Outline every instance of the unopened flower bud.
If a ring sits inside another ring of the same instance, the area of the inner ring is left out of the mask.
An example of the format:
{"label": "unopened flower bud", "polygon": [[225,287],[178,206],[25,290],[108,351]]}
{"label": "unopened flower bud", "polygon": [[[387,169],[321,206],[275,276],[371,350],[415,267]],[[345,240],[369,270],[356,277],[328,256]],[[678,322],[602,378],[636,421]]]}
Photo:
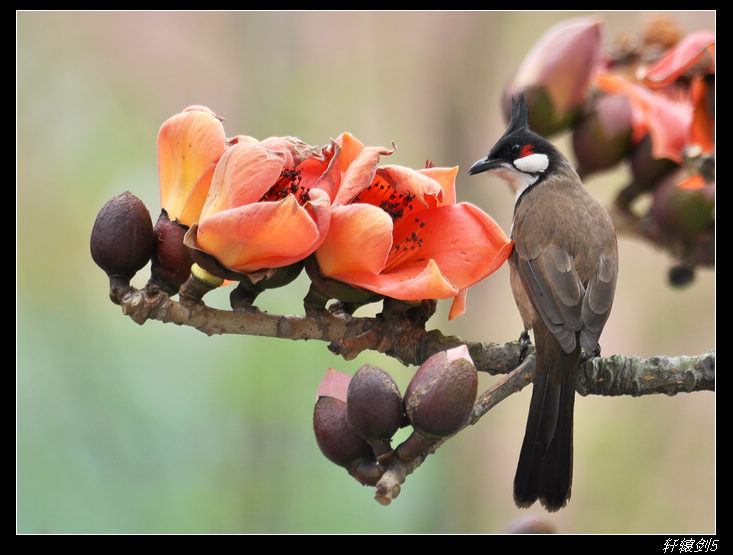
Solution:
{"label": "unopened flower bud", "polygon": [[163,208],[154,228],[155,239],[151,265],[151,280],[168,294],[173,295],[177,293],[180,287],[189,277],[193,261],[188,247],[183,244],[183,237],[189,228],[176,221],[170,221],[167,211]]}
{"label": "unopened flower bud", "polygon": [[661,179],[680,167],[677,163],[667,158],[655,158],[652,154],[652,137],[647,133],[634,148],[631,153],[630,160],[630,168],[633,180],[637,183],[640,190],[651,190],[657,186]]}
{"label": "unopened flower bud", "polygon": [[627,155],[631,146],[632,131],[631,122],[631,106],[628,98],[622,95],[608,95],[604,94],[595,99],[589,110],[582,115],[573,129],[572,142],[578,168],[581,175],[585,175],[610,168],[621,162]]}
{"label": "unopened flower bud", "polygon": [[672,173],[655,188],[649,218],[651,225],[649,229],[660,241],[674,246],[677,262],[669,273],[670,284],[679,287],[689,284],[694,278],[694,270],[696,266],[714,267],[715,261],[715,182],[709,182],[700,174],[689,175],[684,169]]}
{"label": "unopened flower bud", "polygon": [[153,247],[153,227],[149,212],[141,200],[128,191],[108,201],[99,212],[96,218],[91,235],[90,244],[91,255],[96,264],[110,277],[110,297],[116,302],[120,295],[128,288],[131,279],[150,259]]}
{"label": "unopened flower bud", "polygon": [[697,188],[684,188],[684,183],[688,177],[684,170],[680,169],[667,177],[655,188],[652,205],[652,213],[655,224],[661,234],[689,240],[699,233],[714,230],[715,222],[715,183],[709,183]]}
{"label": "unopened flower bud", "polygon": [[348,421],[352,428],[365,440],[371,445],[377,458],[385,456],[391,451],[390,440],[404,422],[404,416],[402,398],[398,388],[391,376],[377,367],[368,364],[362,366],[352,378],[348,386],[346,406]]}
{"label": "unopened flower bud", "polygon": [[680,167],[676,162],[666,158],[656,158],[652,156],[652,142],[651,137],[648,133],[630,150],[629,159],[629,166],[632,179],[630,183],[619,192],[616,202],[620,208],[630,210],[635,200],[642,195],[654,189],[664,177]]}
{"label": "unopened flower bud", "polygon": [[428,438],[438,439],[450,436],[458,432],[467,422],[476,399],[478,383],[477,373],[472,360],[465,345],[434,354],[419,368],[407,388],[404,398],[405,411],[414,429]]}
{"label": "unopened flower bud", "polygon": [[602,35],[602,22],[594,17],[563,20],[551,28],[540,37],[525,57],[505,90],[504,107],[508,109],[512,98],[524,91],[530,114],[530,127],[539,134],[547,136],[561,130],[573,121],[586,97],[601,60],[603,42]]}
{"label": "unopened flower bud", "polygon": [[325,457],[334,463],[346,469],[353,476],[363,484],[375,485],[379,478],[379,473],[372,450],[368,443],[354,431],[348,422],[346,412],[346,403],[342,400],[334,397],[320,396],[315,405],[313,419],[313,427],[317,443]]}

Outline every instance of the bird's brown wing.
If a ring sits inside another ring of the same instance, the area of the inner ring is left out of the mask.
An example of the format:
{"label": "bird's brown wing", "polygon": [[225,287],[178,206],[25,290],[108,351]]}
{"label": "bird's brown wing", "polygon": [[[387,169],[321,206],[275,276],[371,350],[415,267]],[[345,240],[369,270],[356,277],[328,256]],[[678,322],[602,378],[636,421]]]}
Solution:
{"label": "bird's brown wing", "polygon": [[586,289],[583,285],[573,264],[573,259],[567,251],[560,247],[551,245],[543,250],[533,253],[523,253],[516,247],[513,253],[515,266],[522,283],[533,302],[534,308],[542,318],[548,328],[557,339],[565,352],[574,351],[576,344],[576,335],[580,330],[583,322],[582,317]]}

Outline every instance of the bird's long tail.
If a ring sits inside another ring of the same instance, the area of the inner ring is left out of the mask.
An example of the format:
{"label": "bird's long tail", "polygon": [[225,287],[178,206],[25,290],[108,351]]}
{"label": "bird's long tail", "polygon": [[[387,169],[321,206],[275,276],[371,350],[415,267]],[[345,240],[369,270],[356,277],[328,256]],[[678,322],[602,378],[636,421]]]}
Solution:
{"label": "bird's long tail", "polygon": [[537,349],[536,370],[526,429],[514,482],[514,499],[518,507],[528,507],[538,500],[549,511],[556,511],[565,506],[570,497],[573,465],[573,418],[577,369],[580,352],[579,345],[572,353],[565,353],[548,330],[535,330],[535,341]]}

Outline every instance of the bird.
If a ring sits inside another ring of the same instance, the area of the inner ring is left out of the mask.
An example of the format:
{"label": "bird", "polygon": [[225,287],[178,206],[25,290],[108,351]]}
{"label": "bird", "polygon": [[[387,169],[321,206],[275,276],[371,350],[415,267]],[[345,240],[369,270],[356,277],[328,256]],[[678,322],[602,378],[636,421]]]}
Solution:
{"label": "bird", "polygon": [[575,394],[579,364],[589,358],[600,354],[599,339],[609,316],[614,298],[618,269],[618,246],[613,222],[605,207],[590,195],[573,166],[562,153],[545,138],[531,130],[528,122],[529,112],[525,96],[512,97],[510,120],[506,130],[486,156],[470,166],[469,176],[489,171],[507,181],[516,192],[510,236],[515,246],[508,258],[511,288],[524,328],[521,338],[528,342],[528,330],[532,329],[536,359],[536,366],[526,427],[513,484],[514,501],[519,508],[528,508],[537,501],[550,513],[565,507],[571,496],[573,465],[573,427]]}

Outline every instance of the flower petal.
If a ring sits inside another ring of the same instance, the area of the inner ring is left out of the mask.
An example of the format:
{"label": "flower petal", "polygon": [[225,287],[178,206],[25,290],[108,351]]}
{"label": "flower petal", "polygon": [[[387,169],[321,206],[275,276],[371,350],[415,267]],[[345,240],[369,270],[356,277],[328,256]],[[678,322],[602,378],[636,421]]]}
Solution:
{"label": "flower petal", "polygon": [[311,158],[323,159],[325,158],[320,147],[311,146],[296,137],[287,136],[283,137],[270,137],[260,142],[260,146],[269,150],[283,153],[286,167],[290,168],[299,166],[304,161]]}
{"label": "flower petal", "polygon": [[423,262],[402,264],[399,268],[387,273],[378,274],[362,272],[350,272],[335,276],[339,280],[392,298],[404,300],[441,299],[453,297],[459,293],[459,289],[445,278],[436,262],[431,259]]}
{"label": "flower petal", "polygon": [[[157,149],[160,185],[161,205],[167,212],[171,220],[178,219],[193,189],[199,184],[200,188],[204,188],[204,182],[199,180],[200,176],[219,160],[226,148],[226,139],[222,123],[211,110],[202,106],[191,106],[165,121],[158,132]],[[194,206],[189,206],[187,213],[196,213]],[[202,198],[199,190],[196,194],[197,199]]]}
{"label": "flower petal", "polygon": [[449,313],[448,319],[451,320],[465,313],[466,306],[467,288],[464,288],[459,291],[458,295],[455,296],[450,308]]}
{"label": "flower petal", "polygon": [[421,227],[411,232],[409,220],[395,226],[395,242],[399,241],[398,237],[406,236],[415,233],[421,244],[418,248],[410,250],[393,268],[403,264],[424,263],[428,259],[435,260],[444,276],[458,288],[469,287],[497,270],[509,255],[511,242],[497,223],[480,209],[469,203],[460,203],[452,206],[444,206],[420,212]]}
{"label": "flower petal", "polygon": [[[349,203],[361,192],[371,185],[377,170],[377,166],[380,156],[393,154],[394,150],[386,149],[382,147],[364,147],[358,154],[351,164],[348,165],[333,203],[345,205]],[[349,155],[342,150],[342,156],[345,158],[339,163],[343,164],[347,160]]]}
{"label": "flower petal", "polygon": [[397,247],[402,238],[417,232],[422,245],[414,248],[405,248],[407,242],[402,243],[404,250],[397,249],[399,254],[390,256],[388,264],[380,272],[358,268],[357,264],[332,272],[331,277],[352,285],[390,297],[403,300],[436,299],[455,297],[461,290],[474,284],[498,269],[510,254],[513,244],[491,218],[476,207],[466,203],[422,211],[420,220],[426,224],[416,232],[408,225],[411,220],[395,227],[394,240]]}
{"label": "flower petal", "polygon": [[378,274],[383,268],[392,244],[392,220],[383,210],[368,204],[352,204],[343,206],[339,205],[332,206],[328,235],[316,252],[316,256],[321,274],[325,277],[336,277],[342,274],[354,272],[364,272],[370,274]]}
{"label": "flower petal", "polygon": [[336,398],[346,402],[348,387],[351,380],[351,376],[329,367],[326,373],[317,387],[316,395],[316,399],[323,396]]}
{"label": "flower petal", "polygon": [[711,54],[707,71],[714,74],[714,55],[715,33],[708,31],[699,31],[686,36],[676,45],[670,49],[646,69],[643,78],[644,83],[651,87],[661,87],[671,84],[701,59],[706,52]]}
{"label": "flower petal", "polygon": [[273,151],[263,147],[259,143],[239,142],[228,148],[219,161],[214,172],[211,186],[207,200],[201,211],[201,220],[215,213],[223,211],[259,201],[262,197],[279,178],[285,164],[287,156],[283,151]]}
{"label": "flower petal", "polygon": [[458,166],[452,167],[433,167],[419,169],[416,171],[429,177],[438,183],[442,189],[442,200],[437,204],[442,205],[450,205],[456,203],[456,197],[455,180],[459,169]]}
{"label": "flower petal", "polygon": [[189,227],[199,220],[202,209],[205,204],[210,189],[213,176],[217,164],[210,164],[199,177],[192,188],[178,217],[178,221],[182,224]]}
{"label": "flower petal", "polygon": [[213,256],[224,266],[242,272],[248,272],[267,267],[280,267],[301,259],[310,254],[318,243],[320,236],[318,226],[306,209],[300,206],[293,195],[289,195],[279,202],[259,202],[245,205],[218,212],[201,220],[196,239],[199,247]]}
{"label": "flower petal", "polygon": [[395,190],[398,194],[408,194],[415,197],[417,201],[425,207],[434,206],[437,201],[443,201],[443,189],[439,183],[427,175],[410,168],[398,165],[391,165],[387,164],[379,167],[376,171],[376,175],[377,179],[382,179]]}
{"label": "flower petal", "polygon": [[687,144],[692,121],[693,109],[691,102],[675,101],[661,94],[657,93],[618,74],[610,73],[599,74],[598,87],[605,92],[613,94],[625,94],[629,99],[632,106],[632,120],[634,125],[642,125],[643,129],[634,129],[634,137],[638,139],[646,131],[652,136],[652,157],[657,158],[667,158],[679,163],[682,161],[682,150]]}

